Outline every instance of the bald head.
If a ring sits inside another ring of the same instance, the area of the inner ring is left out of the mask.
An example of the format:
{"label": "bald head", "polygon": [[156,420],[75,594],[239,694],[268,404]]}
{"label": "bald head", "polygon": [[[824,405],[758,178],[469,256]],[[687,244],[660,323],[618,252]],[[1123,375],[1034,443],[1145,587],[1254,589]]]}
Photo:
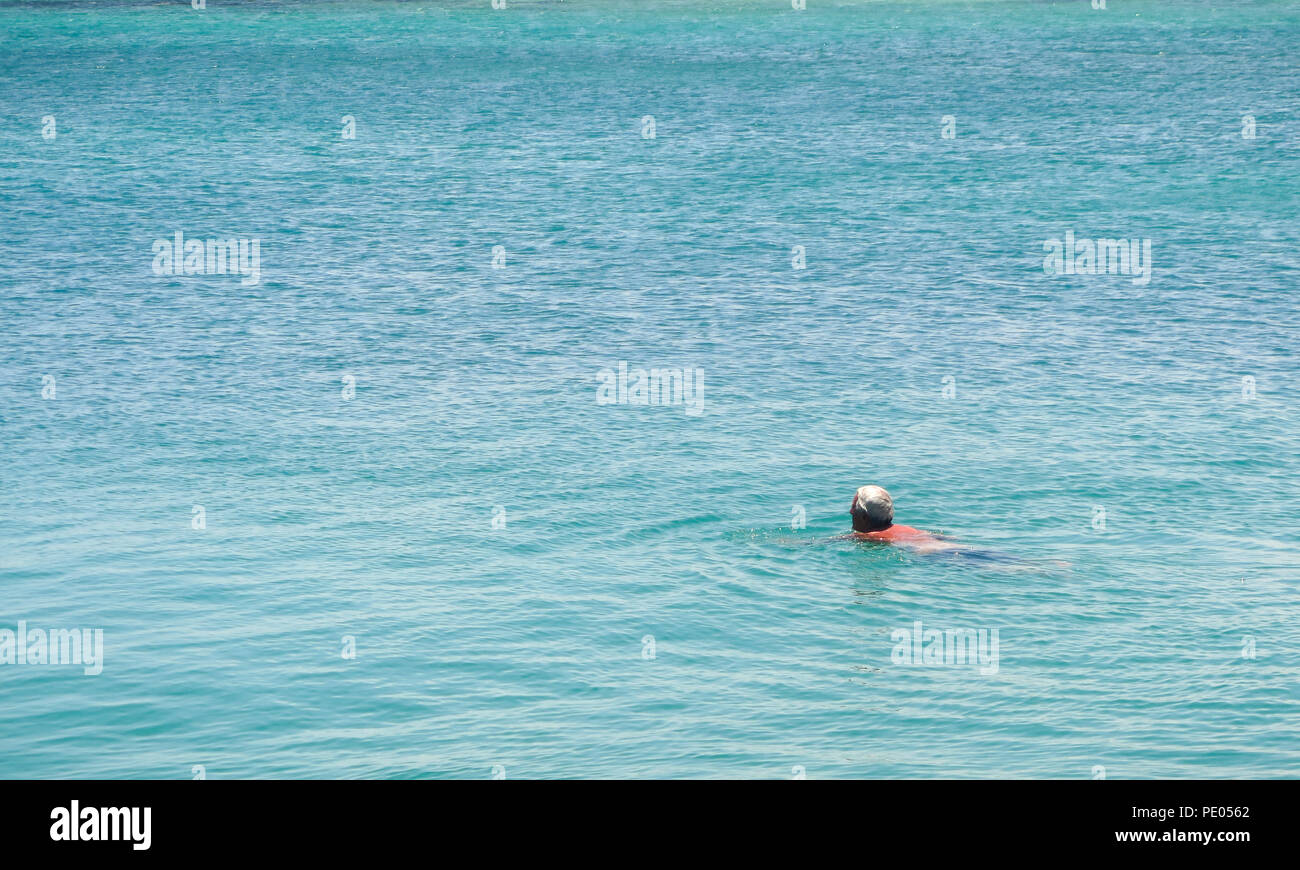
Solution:
{"label": "bald head", "polygon": [[879,486],[870,485],[860,487],[856,492],[851,510],[854,532],[867,532],[883,530],[893,524],[893,506],[892,499],[888,492]]}

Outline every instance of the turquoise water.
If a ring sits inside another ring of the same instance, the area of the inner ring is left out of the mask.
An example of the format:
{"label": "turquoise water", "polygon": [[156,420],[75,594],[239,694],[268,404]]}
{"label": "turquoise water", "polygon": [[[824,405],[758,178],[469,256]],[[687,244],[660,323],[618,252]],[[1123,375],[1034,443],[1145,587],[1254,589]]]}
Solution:
{"label": "turquoise water", "polygon": [[[70,665],[0,664],[0,777],[24,777],[341,777],[1096,777],[1300,776],[1297,277],[1300,264],[1300,6],[1279,2],[956,3],[706,2],[236,3],[211,0],[202,12],[184,3],[0,3],[0,445],[0,627],[102,628],[103,673]],[[932,557],[827,538],[847,530],[852,490],[868,482],[889,488],[900,520],[1027,562]],[[185,236],[260,240],[260,278],[155,275],[153,243]],[[1152,277],[1046,274],[1044,240],[1075,236],[1152,240]],[[619,366],[700,369],[702,409],[597,403],[598,373]],[[894,631],[924,627],[999,631],[997,669],[895,663]]]}

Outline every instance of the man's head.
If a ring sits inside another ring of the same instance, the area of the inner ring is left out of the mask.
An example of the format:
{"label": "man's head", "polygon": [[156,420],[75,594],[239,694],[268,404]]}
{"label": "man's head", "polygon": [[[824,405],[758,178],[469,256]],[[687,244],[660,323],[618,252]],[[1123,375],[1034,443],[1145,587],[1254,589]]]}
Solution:
{"label": "man's head", "polygon": [[856,492],[851,511],[854,532],[867,532],[883,530],[893,524],[893,508],[892,499],[888,492],[880,486],[861,486]]}

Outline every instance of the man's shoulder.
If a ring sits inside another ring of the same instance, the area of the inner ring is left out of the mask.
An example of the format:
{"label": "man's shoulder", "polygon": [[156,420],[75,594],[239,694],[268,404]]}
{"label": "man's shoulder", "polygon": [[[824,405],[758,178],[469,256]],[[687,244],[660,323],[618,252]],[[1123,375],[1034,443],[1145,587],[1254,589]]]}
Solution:
{"label": "man's shoulder", "polygon": [[894,524],[887,529],[874,533],[887,538],[929,537],[929,533],[923,531],[907,525]]}

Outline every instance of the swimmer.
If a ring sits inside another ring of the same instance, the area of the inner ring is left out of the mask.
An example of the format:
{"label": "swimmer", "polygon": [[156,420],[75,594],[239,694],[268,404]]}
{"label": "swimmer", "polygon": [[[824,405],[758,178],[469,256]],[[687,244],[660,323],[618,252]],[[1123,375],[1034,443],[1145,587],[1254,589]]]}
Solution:
{"label": "swimmer", "polygon": [[856,491],[851,508],[853,532],[838,539],[881,542],[903,547],[918,554],[941,554],[951,557],[986,562],[1003,563],[1026,570],[1034,570],[1040,567],[1070,567],[1068,562],[1037,562],[998,552],[974,548],[958,543],[948,536],[928,532],[909,526],[893,523],[893,498],[881,486],[862,486]]}
{"label": "swimmer", "polygon": [[844,537],[858,540],[882,542],[899,545],[921,552],[934,552],[957,549],[958,545],[949,541],[945,536],[937,535],[909,526],[893,523],[893,500],[887,491],[878,486],[861,486],[856,492],[850,511],[854,533]]}

